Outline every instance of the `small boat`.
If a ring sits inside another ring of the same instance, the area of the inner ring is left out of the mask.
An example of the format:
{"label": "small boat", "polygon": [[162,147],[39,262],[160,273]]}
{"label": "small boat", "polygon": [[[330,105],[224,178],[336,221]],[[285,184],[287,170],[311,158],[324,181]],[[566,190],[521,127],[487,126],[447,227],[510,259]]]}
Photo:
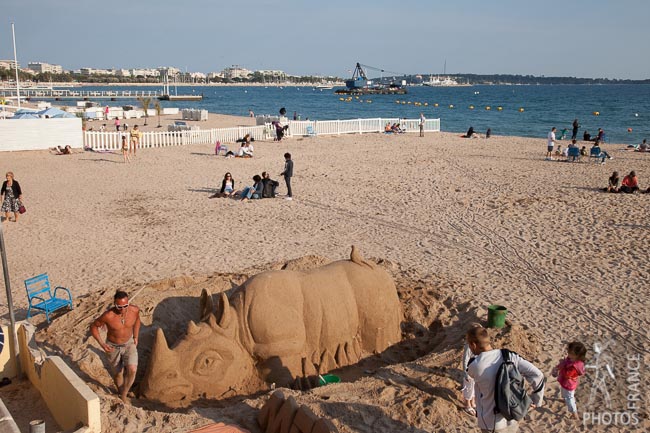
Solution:
{"label": "small boat", "polygon": [[333,87],[335,86],[326,84],[316,85],[315,89],[320,90],[329,90],[333,89]]}

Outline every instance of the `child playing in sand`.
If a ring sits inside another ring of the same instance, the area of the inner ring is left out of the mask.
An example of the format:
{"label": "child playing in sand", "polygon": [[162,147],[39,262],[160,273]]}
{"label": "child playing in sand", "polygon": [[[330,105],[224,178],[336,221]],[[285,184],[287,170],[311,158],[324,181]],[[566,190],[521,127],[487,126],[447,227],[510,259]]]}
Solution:
{"label": "child playing in sand", "polygon": [[580,418],[577,412],[576,402],[574,394],[578,384],[578,378],[586,373],[584,363],[586,356],[587,349],[581,342],[570,342],[567,347],[567,357],[558,364],[553,370],[551,374],[558,379],[561,386],[561,393],[566,403],[569,413],[576,419]]}

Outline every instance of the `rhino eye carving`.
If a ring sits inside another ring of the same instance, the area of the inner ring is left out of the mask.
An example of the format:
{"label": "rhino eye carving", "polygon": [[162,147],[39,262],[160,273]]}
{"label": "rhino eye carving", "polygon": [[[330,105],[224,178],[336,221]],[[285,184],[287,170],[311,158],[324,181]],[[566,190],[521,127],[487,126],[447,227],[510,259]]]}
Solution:
{"label": "rhino eye carving", "polygon": [[217,365],[223,361],[223,357],[217,352],[213,350],[208,350],[202,353],[195,359],[194,365],[193,372],[198,375],[205,376],[212,374]]}

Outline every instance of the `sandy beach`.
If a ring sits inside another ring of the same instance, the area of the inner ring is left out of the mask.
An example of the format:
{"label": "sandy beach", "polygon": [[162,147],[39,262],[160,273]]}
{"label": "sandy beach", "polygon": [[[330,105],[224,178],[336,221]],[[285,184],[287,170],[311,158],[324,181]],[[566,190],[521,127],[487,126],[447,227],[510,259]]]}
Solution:
{"label": "sandy beach", "polygon": [[[259,433],[254,416],[267,398],[266,394],[201,402],[193,408],[173,411],[134,397],[132,407],[124,407],[110,389],[111,380],[103,366],[101,352],[86,330],[96,315],[110,305],[115,289],[127,290],[143,310],[139,378],[143,373],[156,326],[178,338],[198,309],[195,297],[207,286],[213,293],[231,288],[261,270],[291,267],[301,270],[348,257],[351,244],[382,265],[395,279],[405,315],[404,341],[381,356],[375,356],[340,373],[344,383],[305,392],[287,391],[317,414],[331,419],[341,432],[474,432],[476,421],[462,411],[459,364],[464,332],[473,321],[485,322],[488,304],[507,305],[509,326],[498,334],[497,340],[530,359],[549,376],[546,404],[523,423],[521,431],[580,431],[579,424],[568,419],[557,381],[549,373],[561,358],[566,342],[580,339],[591,349],[594,343],[615,340],[621,356],[637,353],[645,362],[641,374],[643,390],[649,386],[650,338],[647,249],[650,244],[650,194],[609,194],[601,192],[613,170],[623,176],[635,169],[642,189],[650,188],[650,155],[624,151],[624,145],[608,144],[603,146],[614,158],[602,165],[585,158],[579,164],[544,160],[546,138],[502,137],[470,140],[443,133],[389,135],[375,134],[288,138],[280,143],[256,141],[254,159],[229,159],[215,156],[213,145],[142,149],[132,164],[122,164],[122,154],[82,152],[60,157],[44,151],[2,153],[1,172],[13,171],[22,188],[27,211],[18,222],[3,222],[16,315],[20,321],[27,315],[23,280],[47,271],[53,284],[69,287],[75,296],[75,310],[57,317],[48,328],[37,315],[38,339],[63,358],[101,396],[103,431],[150,432],[182,432],[216,421],[232,422]],[[225,172],[232,172],[238,190],[252,183],[252,176],[266,170],[280,182],[279,193],[286,193],[280,176],[287,151],[294,159],[293,202],[281,198],[247,201],[207,198],[219,189]],[[202,128],[254,124],[253,118],[212,115]],[[588,399],[594,375],[586,375],[576,393],[579,409]],[[645,408],[638,431],[650,429]],[[163,311],[156,306],[168,297],[176,301]],[[6,298],[1,296],[0,314],[7,318]],[[149,130],[157,125],[156,117],[148,118]]]}

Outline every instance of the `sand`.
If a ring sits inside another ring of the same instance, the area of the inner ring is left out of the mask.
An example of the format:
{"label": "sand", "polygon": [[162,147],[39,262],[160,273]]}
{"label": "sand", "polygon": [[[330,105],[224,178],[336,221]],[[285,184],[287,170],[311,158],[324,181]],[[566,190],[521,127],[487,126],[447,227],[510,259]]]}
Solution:
{"label": "sand", "polygon": [[[256,433],[255,410],[265,402],[266,394],[218,402],[205,401],[186,411],[169,411],[136,398],[133,407],[123,407],[114,396],[96,344],[88,340],[87,326],[109,303],[116,287],[136,295],[134,302],[143,308],[142,372],[153,327],[176,328],[176,339],[194,313],[201,287],[226,290],[258,271],[293,264],[300,269],[347,257],[352,243],[383,265],[395,278],[407,320],[403,329],[406,341],[385,354],[340,373],[345,383],[304,393],[289,391],[300,403],[309,405],[317,415],[330,417],[341,431],[473,431],[475,421],[462,412],[458,382],[462,335],[472,321],[485,321],[487,304],[507,305],[510,323],[501,340],[536,363],[547,375],[562,355],[565,343],[578,338],[590,346],[614,337],[621,355],[638,353],[648,365],[648,265],[650,195],[607,194],[600,191],[611,172],[636,170],[643,188],[650,186],[650,155],[622,151],[623,145],[608,144],[603,147],[615,158],[603,165],[592,162],[570,163],[543,160],[546,140],[514,137],[468,140],[449,133],[430,133],[423,139],[414,134],[394,136],[374,134],[289,139],[280,143],[256,142],[254,159],[228,159],[214,156],[212,144],[139,151],[135,163],[124,165],[119,154],[82,153],[57,157],[45,151],[3,153],[0,170],[12,170],[22,187],[28,211],[18,223],[3,222],[17,318],[22,320],[27,312],[22,280],[46,271],[54,284],[72,288],[76,309],[55,319],[49,329],[42,324],[38,339],[49,344],[101,397],[105,431],[185,431],[213,421],[235,422]],[[207,197],[219,188],[224,172],[232,172],[238,189],[250,183],[253,175],[268,170],[277,179],[286,150],[295,156],[294,201],[279,199],[245,202]],[[566,417],[557,382],[550,379],[546,407],[534,413],[522,431],[570,431],[577,428]],[[579,407],[586,402],[593,377],[586,377],[577,394]],[[233,125],[246,124],[247,118],[220,119]],[[646,366],[641,373],[643,386],[650,384]],[[2,296],[1,315],[8,311]],[[650,429],[646,414],[641,425]]]}

